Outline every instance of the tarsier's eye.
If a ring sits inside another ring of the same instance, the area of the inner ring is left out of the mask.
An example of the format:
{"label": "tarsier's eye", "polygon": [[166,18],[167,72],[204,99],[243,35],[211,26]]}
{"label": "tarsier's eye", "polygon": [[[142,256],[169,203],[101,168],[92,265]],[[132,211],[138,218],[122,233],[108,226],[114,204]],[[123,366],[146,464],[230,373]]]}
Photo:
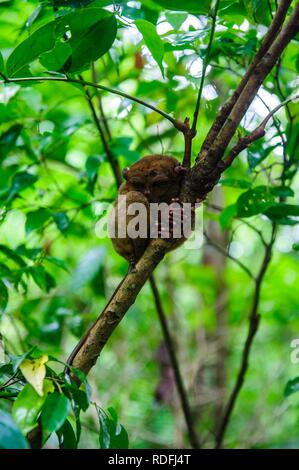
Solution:
{"label": "tarsier's eye", "polygon": [[168,178],[163,178],[159,177],[155,179],[152,182],[152,186],[157,187],[164,187],[169,183]]}
{"label": "tarsier's eye", "polygon": [[144,184],[144,182],[142,180],[138,179],[132,179],[131,182],[136,188],[143,188]]}

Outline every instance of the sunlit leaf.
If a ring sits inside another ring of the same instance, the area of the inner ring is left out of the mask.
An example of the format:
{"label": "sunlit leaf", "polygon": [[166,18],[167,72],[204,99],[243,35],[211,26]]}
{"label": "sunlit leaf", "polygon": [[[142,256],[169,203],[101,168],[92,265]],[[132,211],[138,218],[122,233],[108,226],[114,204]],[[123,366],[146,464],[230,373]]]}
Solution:
{"label": "sunlit leaf", "polygon": [[157,33],[155,26],[151,23],[145,20],[135,20],[135,24],[142,35],[145,43],[152,55],[155,60],[159,66],[163,77],[164,77],[163,59],[164,53],[164,44],[163,42]]}
{"label": "sunlit leaf", "polygon": [[45,364],[48,360],[48,356],[44,355],[37,359],[26,359],[21,363],[20,368],[21,371],[26,380],[30,383],[37,393],[41,396],[43,396],[43,385],[44,379],[46,375],[46,369]]}

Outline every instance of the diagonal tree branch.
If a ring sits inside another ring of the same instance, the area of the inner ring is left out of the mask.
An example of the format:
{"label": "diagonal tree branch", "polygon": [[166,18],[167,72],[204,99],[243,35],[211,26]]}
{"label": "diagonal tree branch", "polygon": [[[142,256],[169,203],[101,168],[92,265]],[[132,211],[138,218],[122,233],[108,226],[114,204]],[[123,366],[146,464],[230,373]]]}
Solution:
{"label": "diagonal tree branch", "polygon": [[211,128],[202,146],[200,153],[200,158],[204,158],[207,152],[210,148],[226,120],[247,83],[249,78],[252,74],[260,60],[262,59],[275,39],[286,17],[287,12],[292,0],[282,0],[280,3],[275,16],[253,60],[244,76],[229,101],[222,107]]}
{"label": "diagonal tree branch", "polygon": [[295,36],[299,29],[299,2],[297,2],[293,12],[284,27],[278,35],[272,45],[265,54],[259,61],[249,77],[231,110],[225,122],[211,147],[208,151],[203,161],[201,157],[198,164],[204,172],[209,172],[214,169],[216,165],[222,157],[234,134],[239,124],[244,116],[257,93],[260,86],[269,73],[288,44]]}
{"label": "diagonal tree branch", "polygon": [[299,95],[294,95],[285,100],[278,105],[271,111],[269,113],[262,122],[256,129],[246,136],[240,138],[236,145],[232,148],[228,155],[223,161],[226,168],[231,165],[236,157],[245,149],[252,143],[265,135],[265,128],[270,119],[274,116],[274,114],[278,111],[284,106],[286,106],[289,102],[297,100],[299,97]]}

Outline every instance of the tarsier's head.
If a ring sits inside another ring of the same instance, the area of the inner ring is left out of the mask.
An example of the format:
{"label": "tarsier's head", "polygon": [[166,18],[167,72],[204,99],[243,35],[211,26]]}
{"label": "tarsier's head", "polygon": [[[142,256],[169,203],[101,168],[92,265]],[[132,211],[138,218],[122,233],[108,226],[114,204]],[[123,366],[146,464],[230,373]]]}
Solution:
{"label": "tarsier's head", "polygon": [[150,202],[170,202],[172,198],[175,198],[179,195],[182,179],[186,170],[185,170],[175,158],[169,156],[159,155],[150,155],[142,158],[129,168],[125,168],[123,172],[124,177],[132,190],[135,190],[144,194]]}

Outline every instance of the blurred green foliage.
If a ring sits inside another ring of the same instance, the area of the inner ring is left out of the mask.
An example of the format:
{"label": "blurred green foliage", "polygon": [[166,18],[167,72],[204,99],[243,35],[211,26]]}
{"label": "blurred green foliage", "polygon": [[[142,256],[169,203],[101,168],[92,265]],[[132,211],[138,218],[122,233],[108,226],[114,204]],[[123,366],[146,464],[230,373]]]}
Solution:
{"label": "blurred green foliage", "polygon": [[[126,272],[126,262],[115,253],[108,238],[99,238],[98,229],[118,189],[81,85],[51,81],[0,83],[0,330],[5,353],[0,371],[0,447],[27,447],[24,435],[33,428],[40,414],[46,446],[75,447],[81,434],[79,447],[128,447],[145,448],[185,447],[188,443],[181,412],[171,399],[174,383],[168,381],[166,399],[157,401],[157,390],[165,378],[158,352],[163,338],[149,287],[145,287],[103,351],[98,362],[81,389],[63,379],[62,364],[53,359],[63,361],[95,318]],[[272,261],[263,283],[259,311],[263,319],[251,355],[248,373],[225,439],[227,447],[299,447],[297,385],[298,365],[291,363],[291,341],[299,337],[298,258],[298,166],[299,104],[295,102],[280,110],[267,127],[266,136],[243,153],[220,181],[216,199],[212,194],[204,204],[204,225],[212,239],[217,234],[226,251],[256,274],[263,256],[263,238],[268,242],[273,220],[279,227]],[[178,118],[192,117],[211,28],[210,2],[150,0],[140,2],[66,1],[13,0],[0,2],[0,69],[4,77],[79,77],[115,88],[147,101]],[[210,260],[206,243],[197,251],[181,248],[167,256],[156,272],[162,301],[169,320],[198,432],[204,437],[206,447],[212,446],[218,393],[216,376],[219,366],[226,371],[223,394],[227,397],[237,376],[254,286],[245,271],[231,259],[213,252],[221,266],[220,272]],[[275,11],[275,0],[221,0],[213,45],[204,85],[193,156],[194,160],[216,114],[244,74]],[[132,101],[90,88],[96,110],[101,103],[109,129],[109,148],[122,169],[148,153],[172,154],[182,161],[183,137],[159,114]],[[299,65],[298,41],[293,41],[265,82],[238,130],[241,135],[255,128],[273,107],[297,90]],[[46,366],[39,364],[44,393],[41,397],[22,372],[23,360],[38,361],[47,354]],[[219,331],[225,340],[225,353],[219,357]],[[219,302],[223,302],[224,328],[219,318]],[[1,440],[1,429],[7,429],[6,438]]]}

